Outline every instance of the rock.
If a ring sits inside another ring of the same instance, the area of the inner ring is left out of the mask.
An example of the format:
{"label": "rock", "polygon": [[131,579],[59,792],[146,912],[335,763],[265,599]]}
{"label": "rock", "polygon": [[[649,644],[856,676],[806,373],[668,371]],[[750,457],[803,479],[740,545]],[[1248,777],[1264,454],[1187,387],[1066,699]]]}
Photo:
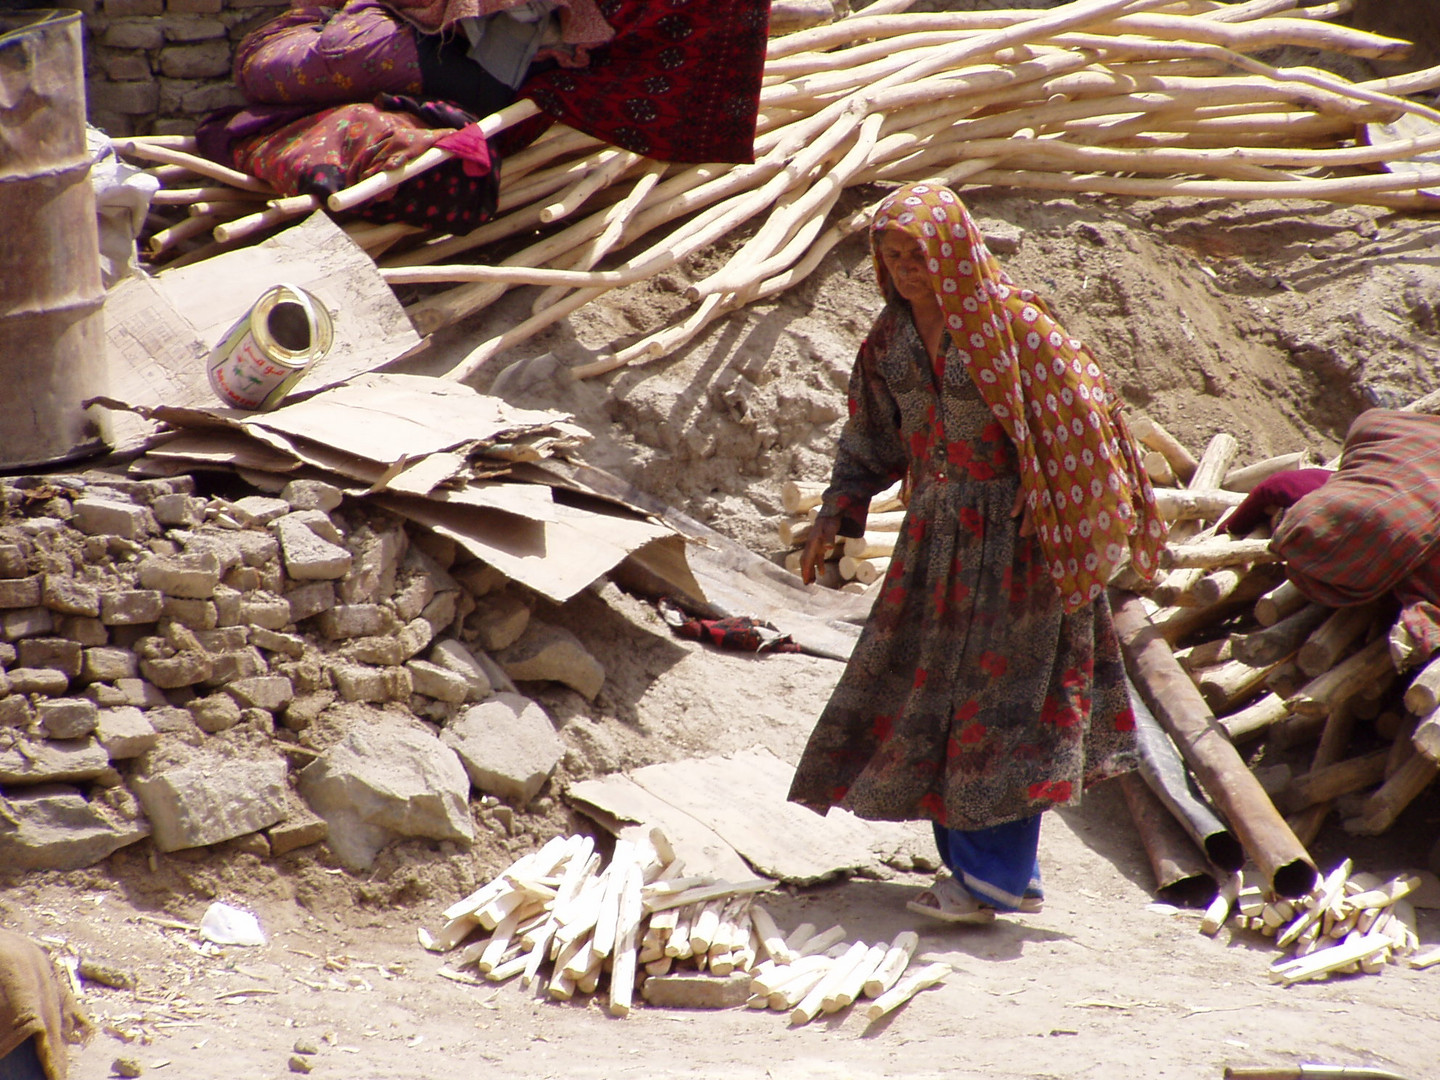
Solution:
{"label": "rock", "polygon": [[469,684],[464,677],[428,661],[411,659],[405,665],[411,676],[413,692],[442,701],[457,704],[465,701],[469,693]]}
{"label": "rock", "polygon": [[267,834],[272,854],[278,856],[327,839],[328,825],[325,820],[317,815],[298,797],[292,797],[289,802],[285,819],[268,830]]}
{"label": "rock", "polygon": [[346,701],[375,702],[402,701],[408,699],[413,690],[409,672],[399,667],[369,667],[358,664],[341,662],[332,665],[330,669],[337,689]]}
{"label": "rock", "polygon": [[420,617],[431,625],[434,634],[444,633],[455,620],[459,601],[459,589],[451,591],[439,592],[422,610]]}
{"label": "rock", "polygon": [[524,633],[528,626],[531,615],[530,608],[520,598],[509,592],[503,592],[486,598],[466,620],[465,628],[481,648],[493,654],[514,644]]}
{"label": "rock", "polygon": [[115,687],[123,696],[123,703],[145,709],[158,708],[168,705],[168,700],[158,686],[144,679],[136,678],[116,680]]}
{"label": "rock", "polygon": [[160,851],[172,851],[217,843],[270,827],[284,818],[288,788],[286,762],[262,739],[226,741],[227,736],[216,736],[195,748],[172,742],[142,757],[130,783],[151,822],[153,842]]}
{"label": "rock", "polygon": [[309,528],[323,539],[340,546],[345,546],[346,539],[331,517],[326,513],[316,510],[295,511],[285,515],[284,522],[302,525]]}
{"label": "rock", "polygon": [[11,692],[17,694],[39,694],[52,697],[65,694],[69,686],[69,679],[64,673],[46,668],[22,668],[16,667],[6,673]]}
{"label": "rock", "polygon": [[325,482],[316,480],[297,479],[291,481],[282,489],[280,497],[294,510],[319,510],[326,513],[339,507],[344,497],[339,488]]}
{"label": "rock", "polygon": [[109,757],[93,737],[64,742],[45,740],[30,741],[19,739],[0,749],[0,785],[13,784],[70,783],[95,779],[109,769]]}
{"label": "rock", "polygon": [[206,505],[203,499],[183,494],[168,494],[155,497],[151,504],[151,510],[159,524],[166,527],[192,528],[200,525],[204,522]]}
{"label": "rock", "polygon": [[426,647],[433,639],[437,631],[431,622],[422,615],[407,623],[396,636],[403,658],[408,659]]}
{"label": "rock", "polygon": [[322,713],[334,703],[336,696],[333,692],[326,690],[297,695],[285,708],[281,719],[285,727],[293,731],[302,731],[316,720]]}
{"label": "rock", "polygon": [[219,560],[213,550],[167,557],[152,556],[141,563],[138,569],[138,582],[142,588],[157,590],[169,596],[186,599],[204,600],[211,597],[220,581],[222,572]]}
{"label": "rock", "polygon": [[331,580],[343,577],[354,559],[348,550],[320,537],[305,523],[287,518],[276,523],[276,527],[286,572],[294,580]]}
{"label": "rock", "polygon": [[342,655],[361,663],[382,666],[392,666],[402,664],[407,658],[403,645],[397,636],[362,637],[349,640],[342,647]]}
{"label": "rock", "polygon": [[116,708],[102,708],[98,712],[95,736],[112,761],[126,760],[137,757],[153,748],[159,739],[159,734],[145,714],[135,707],[120,707]]}
{"label": "rock", "polygon": [[524,806],[536,795],[564,754],[565,747],[548,716],[538,704],[520,695],[502,692],[489,700],[470,708],[442,732],[441,740],[457,754],[477,790]]}
{"label": "rock", "polygon": [[428,657],[432,663],[455,673],[465,679],[468,687],[467,701],[482,701],[492,693],[492,685],[483,666],[464,644],[452,638],[445,638],[437,642]]}
{"label": "rock", "polygon": [[98,711],[94,702],[81,698],[53,698],[37,702],[35,706],[36,718],[48,738],[60,740],[68,740],[84,738],[96,730],[98,719]]}
{"label": "rock", "polygon": [[337,640],[378,635],[388,630],[389,613],[378,604],[368,603],[353,604],[338,604],[320,615],[317,620],[319,630],[328,639]]}
{"label": "rock", "polygon": [[329,581],[316,581],[308,584],[291,588],[284,595],[290,605],[292,622],[297,623],[328,610],[336,604],[334,584]]}
{"label": "rock", "polygon": [[354,870],[368,869],[379,850],[396,837],[411,836],[469,844],[475,839],[468,804],[470,782],[457,756],[426,730],[377,713],[364,725],[356,728],[298,774],[297,788],[313,810],[329,824],[329,846],[341,863]]}
{"label": "rock", "polygon": [[195,632],[194,637],[200,648],[207,652],[218,653],[240,650],[249,645],[251,638],[250,627],[237,625],[209,629]]}
{"label": "rock", "polygon": [[395,593],[391,599],[397,616],[402,620],[408,622],[418,617],[435,596],[436,588],[433,580],[428,574],[421,573],[412,575],[409,581]]}
{"label": "rock", "polygon": [[365,604],[376,603],[391,596],[395,592],[397,572],[406,547],[405,532],[397,526],[390,529],[358,537],[351,535],[351,546],[359,549],[351,568],[338,587],[340,599],[346,604]]}
{"label": "rock", "polygon": [[170,658],[144,659],[140,660],[140,669],[145,678],[160,689],[172,689],[199,684],[210,678],[214,668],[212,658],[204,652],[178,652]]}
{"label": "rock", "polygon": [[500,571],[490,564],[477,561],[451,572],[460,584],[475,597],[483,597],[504,587],[509,579]]}
{"label": "rock", "polygon": [[216,623],[219,628],[233,627],[241,623],[241,604],[244,598],[244,593],[223,584],[217,587],[213,599],[216,610]]}
{"label": "rock", "polygon": [[232,502],[230,507],[236,519],[245,526],[264,526],[290,513],[293,509],[288,502],[283,499],[257,495],[243,497]]}
{"label": "rock", "polygon": [[7,728],[28,727],[33,720],[33,711],[28,699],[22,695],[13,694],[7,697],[0,698],[0,728]]}
{"label": "rock", "polygon": [[519,641],[494,657],[511,678],[517,681],[555,681],[571,687],[592,701],[603,685],[605,674],[603,666],[591,655],[571,632],[558,626],[533,621]]}
{"label": "rock", "polygon": [[215,629],[220,623],[218,606],[211,600],[185,599],[166,595],[162,603],[162,617],[175,619],[194,631],[206,631]]}
{"label": "rock", "polygon": [[0,799],[0,864],[11,870],[73,870],[98,863],[118,849],[143,839],[151,831],[138,811],[127,816],[100,799],[89,801],[76,789],[54,785],[45,785],[9,794]]}
{"label": "rock", "polygon": [[252,625],[273,631],[278,631],[283,629],[294,621],[290,601],[282,597],[273,595],[256,594],[245,596],[240,603],[239,619],[241,623]]}
{"label": "rock", "polygon": [[270,675],[238,679],[226,686],[226,691],[241,707],[256,708],[272,713],[280,711],[294,698],[294,690],[291,681],[283,676]]}
{"label": "rock", "polygon": [[277,652],[298,660],[305,654],[305,640],[297,635],[281,633],[261,626],[251,626],[250,642],[262,650],[273,653]]}
{"label": "rock", "polygon": [[85,647],[103,646],[109,643],[109,630],[98,617],[74,616],[63,616],[54,622],[56,633]]}
{"label": "rock", "polygon": [[263,675],[268,672],[268,665],[258,650],[248,647],[211,656],[211,673],[204,681],[207,686],[222,686],[234,681]]}
{"label": "rock", "polygon": [[241,717],[241,707],[230,695],[223,693],[217,693],[190,701],[187,707],[197,727],[208,733],[216,733],[228,730],[239,724]]}
{"label": "rock", "polygon": [[0,579],[11,579],[22,578],[29,572],[26,549],[15,543],[0,543]]}

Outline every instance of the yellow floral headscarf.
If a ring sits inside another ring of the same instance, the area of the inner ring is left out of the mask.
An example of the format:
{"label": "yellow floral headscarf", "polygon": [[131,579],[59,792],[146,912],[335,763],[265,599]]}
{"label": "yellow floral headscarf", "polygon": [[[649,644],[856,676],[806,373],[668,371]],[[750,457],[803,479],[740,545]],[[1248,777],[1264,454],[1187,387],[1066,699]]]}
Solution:
{"label": "yellow floral headscarf", "polygon": [[[1074,612],[1100,595],[1114,570],[1129,556],[1135,569],[1146,579],[1154,576],[1167,531],[1121,409],[1091,351],[1062,328],[1036,293],[1015,286],[994,258],[960,199],[944,186],[920,183],[897,189],[877,208],[872,225],[872,248],[883,230],[898,230],[920,241],[951,340],[991,411],[1017,446],[1022,484],[1041,547],[1067,611]],[[883,292],[889,283],[877,254],[876,269]]]}

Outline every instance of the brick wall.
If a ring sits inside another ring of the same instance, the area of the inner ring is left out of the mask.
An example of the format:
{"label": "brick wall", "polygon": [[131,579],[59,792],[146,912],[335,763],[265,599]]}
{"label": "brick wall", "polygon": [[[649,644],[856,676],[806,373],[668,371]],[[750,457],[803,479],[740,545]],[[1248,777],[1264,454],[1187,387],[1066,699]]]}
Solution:
{"label": "brick wall", "polygon": [[197,119],[209,111],[242,101],[230,78],[234,47],[247,32],[285,10],[288,0],[71,0],[63,5],[80,9],[83,15],[87,97],[90,123],[114,137],[137,134],[192,134]]}

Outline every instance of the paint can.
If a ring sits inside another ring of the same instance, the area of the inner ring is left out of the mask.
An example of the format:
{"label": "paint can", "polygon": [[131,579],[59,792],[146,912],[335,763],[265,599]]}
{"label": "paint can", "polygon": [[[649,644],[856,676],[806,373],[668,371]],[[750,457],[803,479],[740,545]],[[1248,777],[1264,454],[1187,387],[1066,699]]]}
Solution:
{"label": "paint can", "polygon": [[267,290],[208,355],[206,363],[211,387],[224,404],[239,409],[262,411],[275,408],[309,369],[327,354],[333,342],[333,321],[325,305],[307,291],[291,284],[279,284]]}

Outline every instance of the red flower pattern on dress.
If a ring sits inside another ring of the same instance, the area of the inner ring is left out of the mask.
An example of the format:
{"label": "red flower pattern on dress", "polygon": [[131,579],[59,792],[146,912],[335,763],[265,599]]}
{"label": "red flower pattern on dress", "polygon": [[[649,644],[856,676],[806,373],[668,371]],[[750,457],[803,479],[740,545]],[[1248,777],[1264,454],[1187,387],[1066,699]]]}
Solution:
{"label": "red flower pattern on dress", "polygon": [[991,651],[987,651],[982,653],[979,659],[979,665],[982,671],[994,678],[1002,678],[1008,666],[1008,660],[1004,655]]}
{"label": "red flower pattern on dress", "polygon": [[1029,793],[1032,800],[1039,801],[1043,800],[1058,804],[1066,803],[1071,799],[1073,787],[1070,781],[1043,781],[1030,786]]}

